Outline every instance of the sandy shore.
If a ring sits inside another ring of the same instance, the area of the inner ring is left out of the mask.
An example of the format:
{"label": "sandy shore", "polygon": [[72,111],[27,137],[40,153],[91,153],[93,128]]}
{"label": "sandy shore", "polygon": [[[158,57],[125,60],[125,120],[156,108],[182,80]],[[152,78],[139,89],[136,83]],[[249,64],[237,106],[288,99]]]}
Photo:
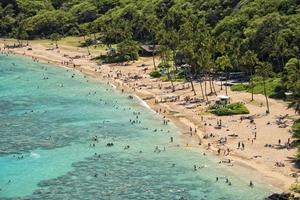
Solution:
{"label": "sandy shore", "polygon": [[[186,104],[185,97],[196,98],[201,98],[201,94],[200,83],[195,82],[195,89],[198,95],[194,96],[189,83],[175,82],[176,91],[172,92],[170,83],[151,78],[149,74],[153,69],[152,58],[141,58],[137,61],[126,66],[122,65],[99,65],[95,62],[89,59],[98,55],[87,56],[86,49],[60,46],[60,49],[49,50],[45,46],[38,44],[32,44],[32,50],[27,50],[27,47],[22,48],[10,49],[11,52],[18,54],[36,58],[42,62],[46,62],[64,66],[80,71],[95,78],[108,81],[117,86],[117,88],[136,95],[145,101],[151,108],[172,121],[181,129],[187,145],[192,147],[205,149],[207,151],[217,155],[221,161],[232,159],[234,166],[245,166],[255,171],[255,175],[270,183],[275,187],[279,188],[284,191],[288,190],[290,185],[298,179],[291,177],[291,173],[300,173],[299,169],[295,168],[293,158],[296,153],[296,149],[279,148],[278,142],[280,140],[282,144],[292,141],[292,135],[290,129],[293,119],[297,118],[293,110],[287,108],[287,104],[281,101],[270,99],[270,105],[271,113],[265,116],[265,100],[263,95],[255,95],[255,101],[251,102],[249,93],[229,91],[229,95],[232,99],[232,102],[244,102],[250,111],[250,115],[254,116],[254,124],[247,120],[240,121],[240,116],[227,116],[221,117],[215,116],[206,112],[207,105],[203,102]],[[280,128],[276,123],[277,116],[288,114],[287,123],[288,127],[284,128]],[[220,84],[215,83],[215,87],[218,94],[225,94],[225,89],[221,90]],[[221,129],[216,129],[218,119],[222,121]],[[284,163],[284,167],[275,166],[275,162],[279,162]],[[0,46],[3,52],[3,45],[7,42],[0,39]],[[176,101],[170,101],[174,96],[181,97]],[[238,148],[238,143],[244,144],[245,148]],[[211,95],[208,100],[214,100],[217,96]],[[220,143],[219,140],[224,140],[226,138],[226,143]],[[267,143],[272,147],[264,147]],[[207,91],[209,91],[209,85],[207,82]],[[220,154],[216,153],[219,149]]]}

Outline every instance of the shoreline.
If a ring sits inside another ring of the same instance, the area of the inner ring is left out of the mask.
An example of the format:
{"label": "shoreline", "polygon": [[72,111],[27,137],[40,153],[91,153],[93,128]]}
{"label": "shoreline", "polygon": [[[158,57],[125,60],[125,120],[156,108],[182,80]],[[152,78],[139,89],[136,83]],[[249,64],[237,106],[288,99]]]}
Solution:
{"label": "shoreline", "polygon": [[[181,135],[191,147],[198,149],[200,147],[203,151],[210,141],[202,139],[205,134],[209,132],[203,125],[199,118],[193,118],[192,112],[182,113],[174,108],[172,104],[165,103],[165,104],[153,102],[153,98],[148,98],[154,96],[155,100],[156,93],[146,89],[144,90],[139,90],[137,86],[127,85],[120,80],[107,76],[109,72],[115,72],[118,70],[112,69],[116,65],[104,65],[100,67],[93,61],[83,59],[83,64],[77,67],[62,65],[58,58],[44,56],[45,50],[40,50],[36,52],[34,50],[43,47],[40,45],[33,45],[34,49],[33,51],[29,51],[23,48],[10,50],[12,52],[19,55],[29,57],[34,57],[45,63],[53,64],[70,69],[74,69],[88,76],[95,78],[104,82],[108,81],[114,85],[117,89],[136,96],[142,101],[146,103],[153,111],[170,120],[180,129]],[[234,152],[228,156],[219,156],[220,160],[229,159],[234,160],[234,165],[245,167],[258,172],[258,176],[263,175],[263,180],[269,183],[276,188],[278,188],[283,191],[288,191],[290,184],[294,182],[294,179],[276,171],[270,170],[268,166],[254,162],[236,152]],[[218,149],[216,145],[212,145],[210,149],[205,151],[215,155]],[[197,134],[193,134],[192,137],[188,137],[190,127],[197,128]],[[167,113],[157,112],[159,109],[166,110]],[[78,53],[67,50],[68,54]],[[199,140],[201,140],[202,145],[198,145]],[[4,44],[2,40],[0,40],[0,44]],[[211,118],[216,116],[207,115]],[[60,53],[55,53],[61,56]],[[26,52],[25,56],[23,52]]]}

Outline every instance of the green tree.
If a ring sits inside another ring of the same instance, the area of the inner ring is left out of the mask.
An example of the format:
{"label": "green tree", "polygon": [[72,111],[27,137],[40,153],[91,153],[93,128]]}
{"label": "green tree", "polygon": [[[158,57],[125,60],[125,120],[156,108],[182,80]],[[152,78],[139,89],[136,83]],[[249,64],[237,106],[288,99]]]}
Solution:
{"label": "green tree", "polygon": [[[145,21],[144,24],[143,22],[144,26],[143,28],[147,29],[151,38],[152,46],[153,44],[152,49],[153,47],[152,57],[154,69],[156,71],[155,55],[156,51],[154,51],[156,48],[156,42],[157,44],[156,38],[156,34],[158,30],[158,26],[159,22],[157,17],[154,15],[152,15],[148,12],[152,10],[151,9],[147,9],[147,12],[144,14],[147,16]],[[150,15],[147,15],[148,14]]]}
{"label": "green tree", "polygon": [[223,55],[225,56],[218,57],[216,61],[216,62],[220,69],[226,72],[226,78],[225,87],[226,95],[228,95],[227,84],[228,79],[229,71],[233,67],[230,59],[227,55]]}
{"label": "green tree", "polygon": [[293,101],[291,105],[293,107],[294,107],[296,112],[300,112],[300,59],[295,58],[291,58],[285,66],[286,73],[286,77],[287,81],[285,83],[287,89],[293,93]]}
{"label": "green tree", "polygon": [[55,42],[56,48],[59,48],[58,43],[59,39],[60,41],[62,37],[61,35],[57,33],[54,33],[50,35],[50,39],[54,42]]}
{"label": "green tree", "polygon": [[89,37],[90,35],[90,28],[88,23],[84,24],[82,24],[79,28],[81,35],[82,36],[83,36],[85,46],[87,49],[88,55],[91,55],[89,47],[93,42]]}
{"label": "green tree", "polygon": [[255,100],[254,99],[254,82],[253,82],[255,67],[259,62],[258,58],[257,57],[256,53],[250,50],[246,51],[242,58],[242,64],[247,68],[245,69],[249,72],[250,76],[251,94],[251,101]]}
{"label": "green tree", "polygon": [[267,109],[266,113],[268,114],[270,113],[269,102],[267,93],[266,88],[266,79],[268,79],[272,73],[272,65],[270,63],[266,62],[259,62],[256,67],[256,71],[257,75],[261,77],[263,82],[263,86],[264,94],[266,102]]}
{"label": "green tree", "polygon": [[160,45],[159,50],[158,52],[161,60],[161,64],[160,64],[166,71],[166,72],[168,79],[171,83],[172,88],[172,92],[175,92],[175,88],[171,74],[173,72],[172,67],[172,65],[170,63],[172,59],[172,54],[171,50],[167,47],[163,45]]}
{"label": "green tree", "polygon": [[119,54],[125,56],[125,55],[129,55],[132,61],[133,61],[138,58],[138,55],[139,45],[136,41],[130,40],[125,40],[123,41],[117,45],[117,50]]}
{"label": "green tree", "polygon": [[75,25],[73,16],[69,13],[61,10],[56,10],[52,11],[44,11],[40,12],[36,15],[27,19],[25,23],[26,30],[31,38],[38,37],[42,38],[47,36],[47,37],[54,33],[58,33],[62,35],[64,35]]}

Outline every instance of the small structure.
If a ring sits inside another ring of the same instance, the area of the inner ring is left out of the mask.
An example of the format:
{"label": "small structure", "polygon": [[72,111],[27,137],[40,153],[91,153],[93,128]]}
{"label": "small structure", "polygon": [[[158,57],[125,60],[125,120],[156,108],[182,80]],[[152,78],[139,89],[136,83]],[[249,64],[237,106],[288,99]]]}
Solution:
{"label": "small structure", "polygon": [[114,48],[109,48],[106,53],[108,54],[106,55],[111,57],[116,55],[116,49]]}
{"label": "small structure", "polygon": [[147,56],[152,56],[152,55],[157,53],[159,46],[160,45],[155,45],[151,44],[149,45],[142,45],[141,44],[140,49],[139,51],[140,55]]}
{"label": "small structure", "polygon": [[216,100],[216,104],[221,105],[226,105],[230,103],[230,97],[225,95],[220,95],[218,96],[217,96]]}

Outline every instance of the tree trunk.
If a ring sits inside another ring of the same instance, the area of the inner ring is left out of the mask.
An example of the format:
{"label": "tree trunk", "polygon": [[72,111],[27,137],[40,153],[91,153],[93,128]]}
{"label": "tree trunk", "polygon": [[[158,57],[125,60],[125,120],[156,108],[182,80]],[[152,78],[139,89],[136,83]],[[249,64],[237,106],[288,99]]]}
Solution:
{"label": "tree trunk", "polygon": [[175,92],[175,88],[174,84],[172,80],[172,77],[170,80],[172,87],[172,92]]}
{"label": "tree trunk", "polygon": [[263,81],[264,93],[266,101],[267,109],[266,113],[269,114],[270,113],[269,106],[268,97],[266,92],[265,79]]}
{"label": "tree trunk", "polygon": [[200,87],[203,100],[205,100],[205,97],[203,89],[202,80],[202,75],[200,78]]}
{"label": "tree trunk", "polygon": [[154,68],[155,72],[157,69],[156,70],[155,56],[155,47],[156,47],[153,34],[152,35],[152,41],[153,49],[152,56]]}
{"label": "tree trunk", "polygon": [[194,96],[196,96],[196,93],[193,82],[193,80],[190,76],[189,80],[190,78],[190,81],[193,93],[194,93]]}
{"label": "tree trunk", "polygon": [[227,85],[229,72],[227,72],[226,77],[225,88],[226,96],[228,96],[228,92]]}
{"label": "tree trunk", "polygon": [[204,82],[205,80],[204,85],[204,91],[207,102],[208,102],[207,88],[207,83],[206,76],[208,75],[205,75],[205,79]]}
{"label": "tree trunk", "polygon": [[220,81],[221,81],[221,86],[220,90],[223,90],[223,84],[222,77]]}
{"label": "tree trunk", "polygon": [[153,48],[152,56],[154,68],[155,72],[157,70],[156,67],[155,59],[155,55],[154,48],[155,50],[155,45],[154,43]]}
{"label": "tree trunk", "polygon": [[210,89],[210,94],[213,94],[214,93],[212,87],[211,77],[211,73],[209,71],[208,76],[209,83]]}
{"label": "tree trunk", "polygon": [[210,81],[212,81],[212,85],[213,91],[216,97],[217,95],[217,94],[214,84],[214,78],[212,76],[212,80]]}
{"label": "tree trunk", "polygon": [[87,47],[88,55],[91,55],[88,44]]}
{"label": "tree trunk", "polygon": [[178,69],[176,64],[176,61],[175,56],[176,58],[176,54],[175,50],[172,50],[173,54],[173,64],[175,67],[177,73]]}
{"label": "tree trunk", "polygon": [[168,77],[171,83],[172,87],[172,92],[175,92],[175,88],[172,78],[171,79],[169,68],[168,70]]}
{"label": "tree trunk", "polygon": [[250,75],[251,89],[251,101],[254,101],[254,88],[253,75],[253,71],[251,66],[250,71]]}
{"label": "tree trunk", "polygon": [[253,79],[251,76],[251,101],[254,101],[254,86]]}

